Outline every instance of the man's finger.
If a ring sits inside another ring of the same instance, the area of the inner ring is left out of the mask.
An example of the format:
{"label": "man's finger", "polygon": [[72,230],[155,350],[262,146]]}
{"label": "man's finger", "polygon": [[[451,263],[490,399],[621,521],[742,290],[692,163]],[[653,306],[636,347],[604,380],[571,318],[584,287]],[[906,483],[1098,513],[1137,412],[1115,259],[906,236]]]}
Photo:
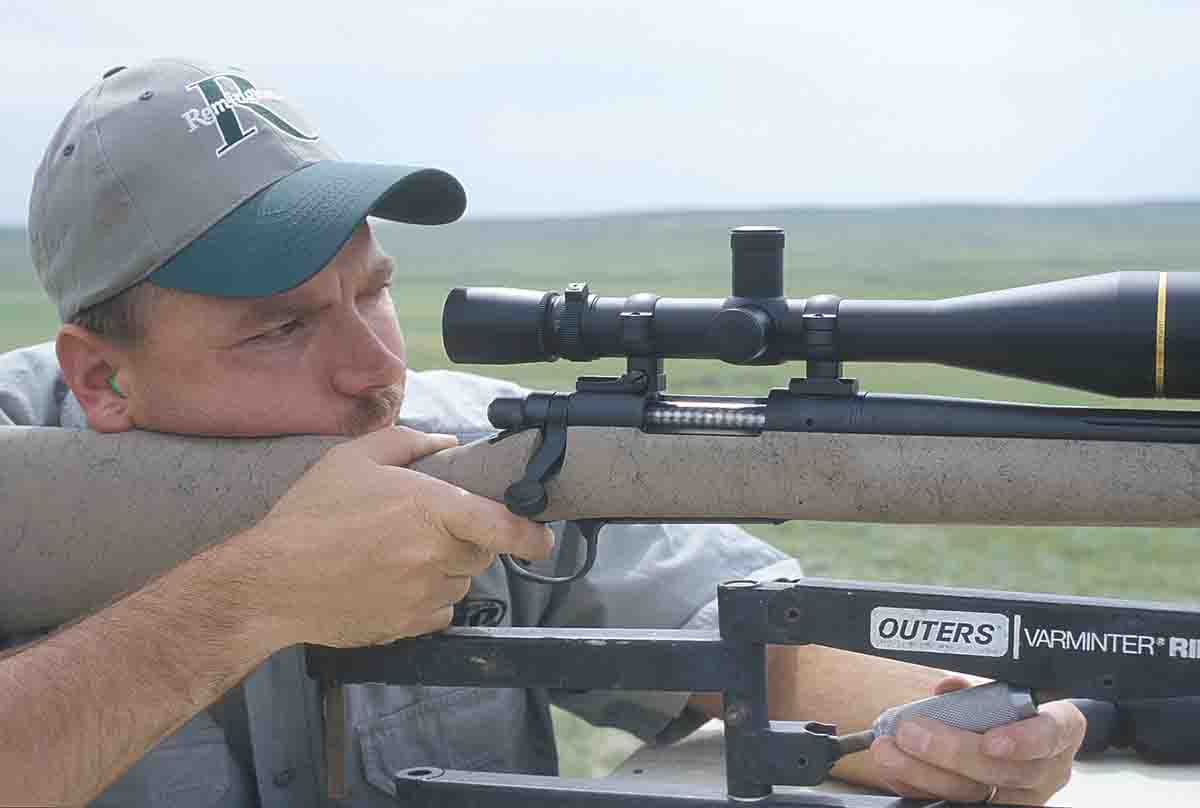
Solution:
{"label": "man's finger", "polygon": [[935,687],[933,692],[935,696],[945,694],[951,692],[988,683],[990,680],[981,677],[962,674],[951,674],[942,679]]}
{"label": "man's finger", "polygon": [[988,795],[990,788],[960,773],[942,768],[908,754],[892,739],[885,737],[877,740],[869,751],[881,767],[885,778],[898,794],[916,798],[923,798],[929,795],[962,802],[972,802],[980,800]]}
{"label": "man's finger", "polygon": [[507,553],[521,558],[546,559],[553,549],[554,536],[548,527],[513,514],[500,504],[445,483],[445,488],[436,515],[440,517],[447,532],[456,538],[473,543],[493,553]]}
{"label": "man's finger", "polygon": [[483,572],[495,561],[496,554],[484,547],[465,541],[457,541],[450,556],[446,559],[443,570],[448,576],[462,576],[473,577]]}
{"label": "man's finger", "polygon": [[431,453],[456,446],[458,442],[454,436],[434,433],[425,433],[402,426],[391,426],[369,433],[341,446],[361,452],[380,465],[397,466],[406,466]]}
{"label": "man's finger", "polygon": [[990,730],[984,735],[982,749],[988,756],[1015,761],[1028,761],[1051,758],[1078,747],[1086,730],[1086,721],[1079,710],[1067,700],[1045,703],[1037,716]]}
{"label": "man's finger", "polygon": [[435,609],[427,618],[414,622],[413,631],[403,636],[417,636],[444,630],[452,624],[453,616],[453,604]]}
{"label": "man's finger", "polygon": [[[493,553],[508,553],[522,558],[541,559],[548,557],[553,550],[553,537],[547,528],[510,512],[503,505],[432,477],[408,470],[403,484],[422,499],[425,512],[451,537],[475,544]],[[376,431],[338,447],[334,451],[352,450],[360,452],[376,462],[385,465],[406,465],[425,454],[454,446],[457,442],[453,436],[422,433],[403,427],[392,427]]]}
{"label": "man's finger", "polygon": [[1044,779],[1049,764],[1043,760],[1018,760],[990,757],[982,752],[983,736],[922,717],[913,717],[900,723],[896,737],[897,748],[911,756],[940,769],[955,773],[977,782],[1020,788],[1036,785]]}
{"label": "man's finger", "polygon": [[471,576],[453,576],[448,578],[450,589],[450,605],[452,610],[454,605],[466,597],[470,589],[472,580]]}

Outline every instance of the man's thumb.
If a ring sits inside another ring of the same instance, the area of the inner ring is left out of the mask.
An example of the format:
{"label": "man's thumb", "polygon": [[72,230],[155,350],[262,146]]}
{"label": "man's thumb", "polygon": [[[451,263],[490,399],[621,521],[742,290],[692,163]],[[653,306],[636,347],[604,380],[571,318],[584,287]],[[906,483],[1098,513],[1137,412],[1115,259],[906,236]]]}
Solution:
{"label": "man's thumb", "polygon": [[418,459],[432,453],[459,445],[457,439],[451,435],[432,433],[425,433],[402,426],[391,426],[367,434],[356,439],[345,445],[363,453],[379,465],[406,466]]}
{"label": "man's thumb", "polygon": [[949,674],[938,682],[934,689],[934,696],[942,695],[959,690],[971,687],[973,683],[967,678],[959,674]]}

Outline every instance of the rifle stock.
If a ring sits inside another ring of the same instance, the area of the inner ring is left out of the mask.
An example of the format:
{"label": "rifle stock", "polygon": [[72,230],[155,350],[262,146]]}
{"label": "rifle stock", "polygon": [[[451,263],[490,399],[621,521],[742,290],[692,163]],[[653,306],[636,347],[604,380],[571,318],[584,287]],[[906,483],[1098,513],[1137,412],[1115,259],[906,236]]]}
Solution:
{"label": "rifle stock", "polygon": [[[538,518],[543,521],[586,518],[631,521],[738,521],[794,519],[902,523],[1194,526],[1200,524],[1200,445],[1030,439],[765,432],[758,436],[655,435],[628,428],[571,427],[562,471],[547,484],[550,505]],[[111,435],[56,428],[0,428],[0,566],[7,580],[0,590],[0,636],[46,629],[95,609],[216,542],[253,524],[339,438],[199,439],[140,432]],[[520,477],[540,438],[529,429],[497,441],[480,441],[423,458],[411,468],[496,500]]]}

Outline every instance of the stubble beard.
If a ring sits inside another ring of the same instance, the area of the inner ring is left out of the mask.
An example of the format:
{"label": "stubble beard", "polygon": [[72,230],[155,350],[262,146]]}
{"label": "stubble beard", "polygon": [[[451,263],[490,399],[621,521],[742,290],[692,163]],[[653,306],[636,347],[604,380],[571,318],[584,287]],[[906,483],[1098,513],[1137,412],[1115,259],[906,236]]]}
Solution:
{"label": "stubble beard", "polygon": [[404,396],[404,388],[402,384],[397,384],[370,390],[356,397],[353,407],[348,413],[339,419],[339,426],[342,434],[353,437],[365,434],[393,424],[398,416]]}

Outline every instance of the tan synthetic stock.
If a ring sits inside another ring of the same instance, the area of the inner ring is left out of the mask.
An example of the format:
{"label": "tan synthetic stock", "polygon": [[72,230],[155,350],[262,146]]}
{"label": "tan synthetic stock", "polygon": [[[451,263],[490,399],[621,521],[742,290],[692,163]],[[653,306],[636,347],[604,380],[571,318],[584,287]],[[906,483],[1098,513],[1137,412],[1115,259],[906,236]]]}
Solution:
{"label": "tan synthetic stock", "polygon": [[[562,474],[549,485],[550,507],[540,518],[737,519],[760,518],[910,523],[1128,525],[1194,526],[1200,523],[1200,446],[1017,439],[766,433],[759,437],[656,436],[629,429],[572,427]],[[5,428],[0,437],[0,635],[53,626],[100,605],[216,541],[252,524],[336,439],[300,437],[263,440],[205,440],[141,433],[108,435],[61,429]],[[422,459],[413,468],[497,500],[521,476],[538,437],[527,431],[495,443],[479,442]]]}

